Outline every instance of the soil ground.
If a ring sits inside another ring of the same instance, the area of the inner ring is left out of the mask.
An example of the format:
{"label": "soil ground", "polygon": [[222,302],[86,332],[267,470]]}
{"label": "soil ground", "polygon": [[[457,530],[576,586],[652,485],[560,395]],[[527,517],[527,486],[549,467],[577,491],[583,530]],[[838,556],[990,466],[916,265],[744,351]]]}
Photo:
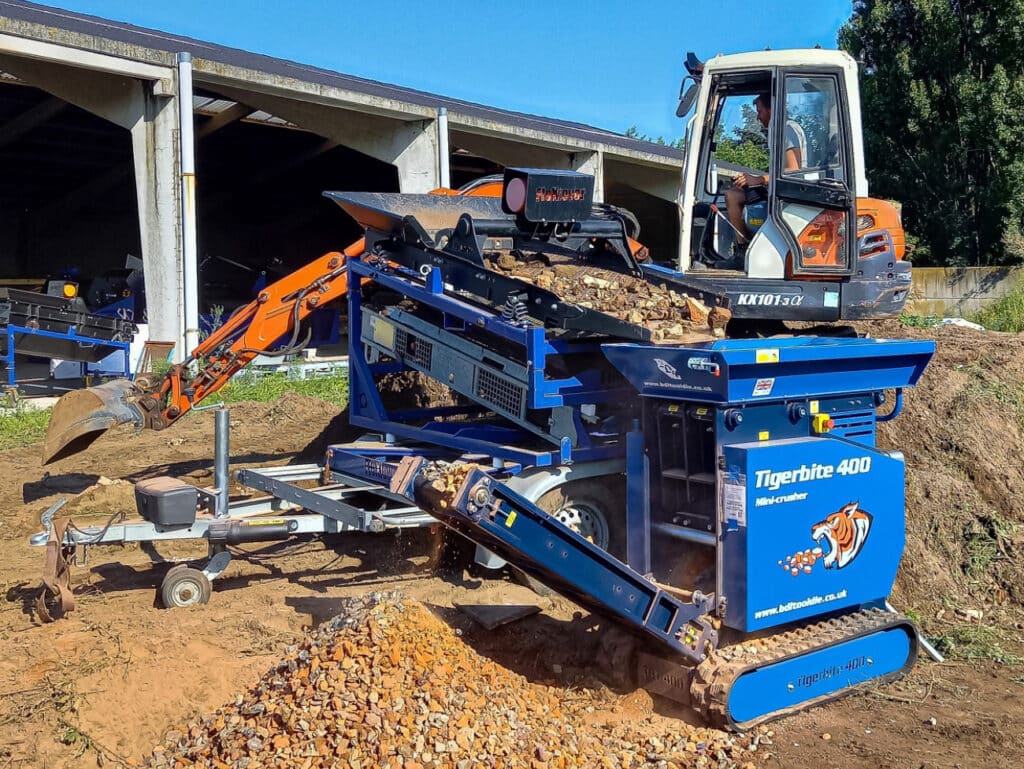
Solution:
{"label": "soil ground", "polygon": [[[426,530],[242,548],[206,607],[167,611],[155,606],[155,591],[172,560],[203,555],[183,544],[149,551],[133,546],[96,550],[74,573],[78,607],[70,619],[42,626],[30,616],[43,554],[27,544],[42,511],[64,495],[76,521],[92,523],[134,508],[130,483],[164,473],[202,485],[212,482],[213,414],[195,413],[166,432],[137,435],[125,430],[106,436],[84,453],[43,468],[36,447],[0,454],[0,500],[6,521],[0,539],[0,767],[88,767],[141,760],[171,727],[217,708],[255,681],[305,629],[333,615],[342,597],[393,588],[423,602],[481,653],[529,679],[572,689],[591,685],[599,622],[567,600],[530,594],[505,575],[463,568],[459,562],[436,559],[437,537]],[[908,546],[892,600],[953,652],[943,665],[921,659],[909,677],[772,724],[773,737],[750,758],[763,767],[1018,767],[1024,750],[1024,667],[1007,664],[1024,655],[1024,507],[1024,338],[952,328],[915,330],[892,323],[864,327],[874,335],[937,338],[939,352],[918,387],[907,393],[905,414],[880,429],[880,444],[906,453]],[[273,404],[241,404],[232,408],[234,466],[313,461],[329,441],[347,438],[333,406],[314,400],[289,395]],[[684,709],[637,691],[608,695],[608,715],[641,723],[654,734],[670,733],[677,718],[695,721]],[[505,602],[538,604],[541,613],[488,633],[453,606]]]}

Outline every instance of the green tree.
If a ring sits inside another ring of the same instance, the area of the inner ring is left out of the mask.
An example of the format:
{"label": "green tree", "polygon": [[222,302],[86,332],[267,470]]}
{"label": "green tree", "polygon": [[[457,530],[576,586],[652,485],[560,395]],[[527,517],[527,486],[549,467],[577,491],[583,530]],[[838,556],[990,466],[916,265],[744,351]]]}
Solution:
{"label": "green tree", "polygon": [[901,200],[905,225],[921,240],[915,261],[955,265],[1002,264],[1020,261],[1024,211],[1024,34],[1024,0],[855,0],[852,17],[839,33],[839,45],[864,64],[861,86],[868,171],[874,195]]}
{"label": "green tree", "polygon": [[685,138],[680,138],[668,142],[661,136],[654,138],[646,134],[641,133],[635,124],[627,129],[624,133],[626,137],[649,142],[664,146],[669,146],[678,149],[684,149],[685,143]]}
{"label": "green tree", "polygon": [[715,159],[760,171],[767,171],[769,166],[769,158],[766,134],[756,116],[756,110],[751,106],[745,103],[741,108],[741,122],[728,130],[723,121],[717,125],[715,135]]}

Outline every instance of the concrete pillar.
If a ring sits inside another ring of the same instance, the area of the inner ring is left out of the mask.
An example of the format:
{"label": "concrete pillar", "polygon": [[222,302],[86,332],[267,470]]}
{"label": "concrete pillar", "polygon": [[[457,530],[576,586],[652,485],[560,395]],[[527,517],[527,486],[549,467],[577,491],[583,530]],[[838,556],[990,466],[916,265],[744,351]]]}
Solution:
{"label": "concrete pillar", "polygon": [[332,140],[384,162],[394,164],[398,170],[400,193],[425,193],[440,186],[438,141],[436,120],[422,120],[404,121],[316,103],[305,102],[217,85],[217,91],[227,98],[266,111],[327,139]]}
{"label": "concrete pillar", "polygon": [[145,119],[137,121],[131,129],[145,277],[150,339],[176,342],[174,360],[180,363],[189,352],[185,347],[184,288],[182,254],[180,159],[177,147],[179,131],[176,106],[172,101],[147,94],[143,97]]}
{"label": "concrete pillar", "polygon": [[594,202],[605,202],[605,187],[604,156],[602,151],[581,152],[570,153],[570,169],[594,176],[595,181],[594,192]]}
{"label": "concrete pillar", "polygon": [[132,137],[133,159],[146,287],[150,339],[176,342],[175,357],[180,361],[184,356],[183,323],[180,311],[182,293],[179,174],[176,111],[173,99],[154,94],[154,82],[76,68],[61,64],[0,54],[0,68],[28,83],[128,130]]}

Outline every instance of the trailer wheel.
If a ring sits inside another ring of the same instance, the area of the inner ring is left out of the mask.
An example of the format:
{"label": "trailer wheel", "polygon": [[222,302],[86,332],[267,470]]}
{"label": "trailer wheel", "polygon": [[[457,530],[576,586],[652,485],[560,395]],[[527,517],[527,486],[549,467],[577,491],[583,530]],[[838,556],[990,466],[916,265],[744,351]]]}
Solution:
{"label": "trailer wheel", "polygon": [[171,569],[163,579],[160,589],[161,602],[165,608],[181,608],[208,603],[212,593],[212,586],[210,581],[204,573],[197,569],[185,566],[179,566]]}
{"label": "trailer wheel", "polygon": [[[596,478],[566,483],[542,495],[535,504],[577,533],[586,538],[616,558],[624,559],[626,555],[625,522],[625,480],[618,478]],[[516,579],[542,597],[549,597],[555,592],[533,577],[518,569],[512,569]]]}
{"label": "trailer wheel", "polygon": [[615,557],[621,559],[626,556],[625,507],[625,479],[604,477],[570,482],[557,487],[540,497],[536,504],[572,530]]}

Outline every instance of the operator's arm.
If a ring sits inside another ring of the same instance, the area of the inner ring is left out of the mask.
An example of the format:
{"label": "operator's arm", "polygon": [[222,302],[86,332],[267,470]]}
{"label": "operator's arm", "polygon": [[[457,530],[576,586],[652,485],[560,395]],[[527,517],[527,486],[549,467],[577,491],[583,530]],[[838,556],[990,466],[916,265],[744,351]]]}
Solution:
{"label": "operator's arm", "polygon": [[798,171],[802,168],[804,160],[802,150],[806,140],[802,140],[803,131],[795,121],[789,120],[785,126],[784,137],[784,144],[785,150],[783,160],[783,172],[786,173]]}
{"label": "operator's arm", "polygon": [[802,166],[802,159],[799,147],[791,147],[786,150],[784,158],[784,172],[798,171]]}
{"label": "operator's arm", "polygon": [[768,186],[769,178],[769,174],[755,174],[744,172],[735,178],[732,186],[740,188],[763,186]]}

